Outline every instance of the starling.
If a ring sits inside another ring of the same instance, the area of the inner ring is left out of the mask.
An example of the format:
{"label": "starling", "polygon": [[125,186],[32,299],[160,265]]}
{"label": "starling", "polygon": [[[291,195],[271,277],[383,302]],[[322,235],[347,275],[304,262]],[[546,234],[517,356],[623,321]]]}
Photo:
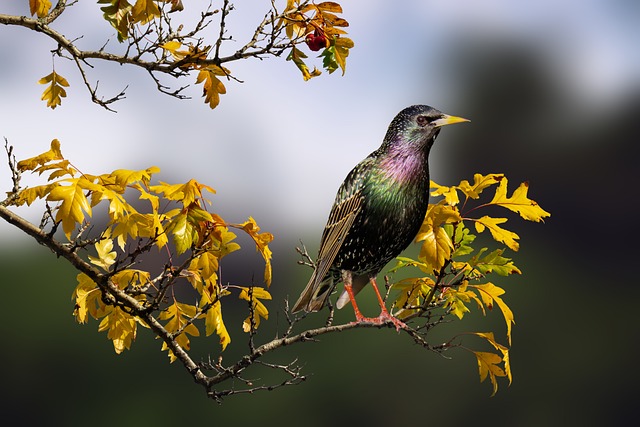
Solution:
{"label": "starling", "polygon": [[[380,295],[375,280],[377,275],[387,263],[400,254],[411,242],[418,232],[426,214],[429,196],[429,184],[428,157],[430,149],[442,126],[469,121],[463,118],[447,115],[429,106],[417,105],[403,109],[392,121],[381,146],[362,161],[348,174],[338,191],[322,236],[316,265],[309,282],[293,308],[293,313],[304,309],[307,313],[322,309],[338,282],[344,282],[344,291],[337,301],[336,306],[342,309],[350,300],[353,306],[357,322],[393,323],[398,330],[405,325],[389,314]],[[382,311],[378,318],[366,318],[359,312],[354,296],[371,281]]]}

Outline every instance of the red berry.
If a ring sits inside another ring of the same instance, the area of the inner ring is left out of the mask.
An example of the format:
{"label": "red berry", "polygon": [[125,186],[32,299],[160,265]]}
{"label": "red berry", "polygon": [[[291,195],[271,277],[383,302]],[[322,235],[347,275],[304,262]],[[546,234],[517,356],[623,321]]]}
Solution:
{"label": "red berry", "polygon": [[308,34],[305,39],[305,43],[306,42],[310,50],[314,51],[318,51],[326,47],[327,43],[326,37],[322,34],[315,33],[317,34]]}

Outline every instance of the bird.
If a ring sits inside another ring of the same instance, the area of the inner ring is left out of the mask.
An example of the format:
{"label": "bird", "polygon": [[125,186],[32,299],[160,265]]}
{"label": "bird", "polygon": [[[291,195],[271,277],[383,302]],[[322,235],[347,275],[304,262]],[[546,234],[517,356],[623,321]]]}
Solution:
{"label": "bird", "polygon": [[[343,282],[344,290],[335,304],[339,310],[351,302],[357,323],[369,322],[381,325],[389,322],[399,330],[407,326],[389,313],[377,287],[376,277],[385,265],[407,248],[417,234],[425,217],[428,205],[430,181],[428,163],[429,152],[442,126],[470,121],[465,118],[449,115],[427,105],[412,105],[400,111],[391,122],[381,145],[350,171],[339,188],[322,235],[317,259],[310,279],[293,308],[292,313],[301,311],[316,312],[324,307],[338,283]],[[381,310],[380,316],[374,318],[364,317],[357,306],[355,297],[369,282],[373,285]]]}

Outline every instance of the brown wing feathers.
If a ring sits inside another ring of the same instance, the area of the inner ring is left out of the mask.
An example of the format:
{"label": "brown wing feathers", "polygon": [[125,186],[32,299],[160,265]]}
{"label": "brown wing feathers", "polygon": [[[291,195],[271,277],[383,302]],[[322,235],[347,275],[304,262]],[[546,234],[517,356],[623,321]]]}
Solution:
{"label": "brown wing feathers", "polygon": [[322,237],[316,268],[308,284],[293,308],[294,313],[302,309],[309,311],[317,311],[322,307],[331,289],[328,289],[318,294],[323,280],[327,274],[337,254],[362,206],[362,197],[360,191],[357,192],[342,202],[335,205],[331,212]]}

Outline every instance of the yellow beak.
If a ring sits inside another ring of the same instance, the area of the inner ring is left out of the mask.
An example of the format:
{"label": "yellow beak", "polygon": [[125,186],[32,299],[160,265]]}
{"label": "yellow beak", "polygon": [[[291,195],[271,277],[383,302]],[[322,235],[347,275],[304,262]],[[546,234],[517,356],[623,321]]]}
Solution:
{"label": "yellow beak", "polygon": [[436,127],[437,127],[459,123],[466,122],[470,122],[470,120],[463,118],[444,114],[443,117],[431,123]]}

